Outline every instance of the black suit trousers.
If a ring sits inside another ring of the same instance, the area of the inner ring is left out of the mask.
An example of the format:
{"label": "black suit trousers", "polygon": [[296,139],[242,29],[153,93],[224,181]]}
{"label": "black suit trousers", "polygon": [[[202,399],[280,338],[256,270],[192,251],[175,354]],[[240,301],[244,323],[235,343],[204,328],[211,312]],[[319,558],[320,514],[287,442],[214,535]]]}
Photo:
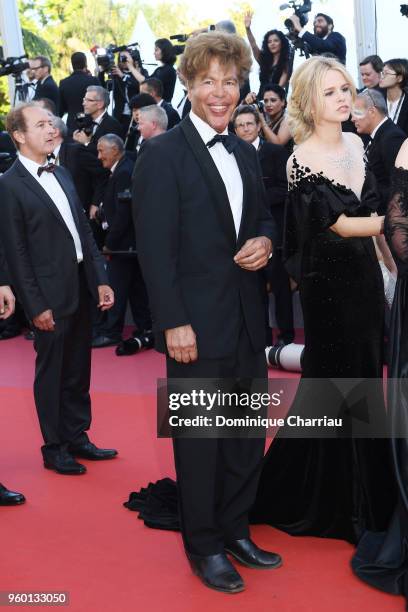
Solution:
{"label": "black suit trousers", "polygon": [[56,320],[54,331],[44,331],[34,328],[35,338],[34,346],[37,354],[35,367],[34,396],[41,430],[46,446],[61,447],[70,443],[82,443],[87,441],[88,437],[85,431],[89,429],[91,422],[91,404],[89,392],[91,365],[91,319],[90,296],[83,268],[80,264],[78,268],[79,280],[79,302],[77,310],[72,315]]}
{"label": "black suit trousers", "polygon": [[136,326],[139,332],[152,329],[151,315],[149,310],[147,293],[137,256],[113,256],[107,265],[107,271],[110,284],[115,294],[115,305],[106,313],[106,317],[100,327],[100,335],[103,335],[116,338],[121,336],[124,327],[127,303],[129,302],[133,319]]}
{"label": "black suit trousers", "polygon": [[[249,536],[248,513],[255,498],[265,442],[263,438],[211,439],[199,439],[175,438],[173,442],[179,497],[179,506],[183,539],[186,551],[195,554],[207,556],[223,552],[225,542],[230,539],[241,539]],[[167,357],[167,378],[230,378],[234,377],[267,378],[265,355],[263,351],[254,353],[247,332],[243,324],[237,350],[234,355],[221,359],[203,359],[191,364],[181,364]]]}

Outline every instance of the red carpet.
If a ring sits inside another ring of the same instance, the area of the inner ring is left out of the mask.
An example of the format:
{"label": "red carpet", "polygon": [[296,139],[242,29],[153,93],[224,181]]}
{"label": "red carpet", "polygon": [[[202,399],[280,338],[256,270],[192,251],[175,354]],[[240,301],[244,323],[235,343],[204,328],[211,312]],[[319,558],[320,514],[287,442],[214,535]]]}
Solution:
{"label": "red carpet", "polygon": [[[353,548],[346,543],[312,538],[294,538],[268,527],[258,526],[252,529],[257,543],[283,554],[284,566],[276,571],[256,571],[239,567],[247,585],[247,591],[233,596],[207,590],[192,574],[183,554],[180,536],[174,533],[149,530],[122,506],[129,492],[152,480],[173,474],[170,441],[155,439],[155,378],[164,375],[163,358],[152,351],[126,358],[115,358],[112,348],[94,351],[93,372],[93,424],[90,435],[97,444],[117,447],[121,457],[109,462],[85,462],[89,471],[85,476],[60,476],[43,468],[40,453],[41,439],[31,391],[33,364],[33,349],[29,342],[19,338],[0,343],[0,480],[10,487],[24,492],[28,502],[22,507],[0,508],[0,591],[68,591],[70,595],[69,609],[73,612],[122,612],[133,611],[194,612],[203,610],[247,612],[251,610],[259,612],[359,612],[366,609],[372,612],[404,611],[404,600],[373,590],[355,578],[348,567]],[[21,610],[33,609],[22,605]]]}

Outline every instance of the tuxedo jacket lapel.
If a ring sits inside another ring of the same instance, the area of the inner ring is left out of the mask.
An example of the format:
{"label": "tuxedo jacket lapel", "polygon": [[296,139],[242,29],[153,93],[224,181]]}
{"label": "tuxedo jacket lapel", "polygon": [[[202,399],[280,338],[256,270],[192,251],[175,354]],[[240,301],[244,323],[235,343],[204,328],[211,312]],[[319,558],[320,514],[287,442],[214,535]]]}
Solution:
{"label": "tuxedo jacket lapel", "polygon": [[70,207],[76,227],[80,232],[78,212],[75,202],[76,195],[73,190],[63,171],[58,167],[57,167],[54,172],[55,177],[59,183],[65,194],[69,203]]}
{"label": "tuxedo jacket lapel", "polygon": [[198,163],[213,196],[213,200],[216,205],[218,214],[220,221],[232,243],[236,246],[236,235],[233,217],[226,189],[224,183],[210,154],[202,139],[188,116],[180,124],[186,139],[191,148],[192,152]]}

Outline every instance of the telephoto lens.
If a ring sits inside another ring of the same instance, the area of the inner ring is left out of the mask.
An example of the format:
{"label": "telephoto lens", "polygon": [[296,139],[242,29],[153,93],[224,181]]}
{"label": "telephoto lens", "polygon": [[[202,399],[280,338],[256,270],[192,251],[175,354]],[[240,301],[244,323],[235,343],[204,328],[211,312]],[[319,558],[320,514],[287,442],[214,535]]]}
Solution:
{"label": "telephoto lens", "polygon": [[266,347],[265,352],[268,366],[273,367],[277,367],[286,371],[301,372],[302,370],[302,360],[304,352],[304,345],[292,343],[285,345],[277,345]]}

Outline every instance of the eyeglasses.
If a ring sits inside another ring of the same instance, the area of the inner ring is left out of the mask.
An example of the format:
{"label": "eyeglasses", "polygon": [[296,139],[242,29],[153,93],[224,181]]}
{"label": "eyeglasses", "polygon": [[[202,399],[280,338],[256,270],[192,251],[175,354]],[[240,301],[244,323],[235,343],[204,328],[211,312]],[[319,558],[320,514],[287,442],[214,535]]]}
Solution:
{"label": "eyeglasses", "polygon": [[99,100],[97,99],[92,99],[84,97],[83,100],[83,101],[92,102],[99,102]]}
{"label": "eyeglasses", "polygon": [[397,73],[393,72],[386,71],[382,71],[381,70],[380,75],[384,77],[385,76],[397,76]]}
{"label": "eyeglasses", "polygon": [[40,65],[35,67],[31,67],[31,70],[35,71],[41,68],[45,67],[46,66],[42,64]]}

